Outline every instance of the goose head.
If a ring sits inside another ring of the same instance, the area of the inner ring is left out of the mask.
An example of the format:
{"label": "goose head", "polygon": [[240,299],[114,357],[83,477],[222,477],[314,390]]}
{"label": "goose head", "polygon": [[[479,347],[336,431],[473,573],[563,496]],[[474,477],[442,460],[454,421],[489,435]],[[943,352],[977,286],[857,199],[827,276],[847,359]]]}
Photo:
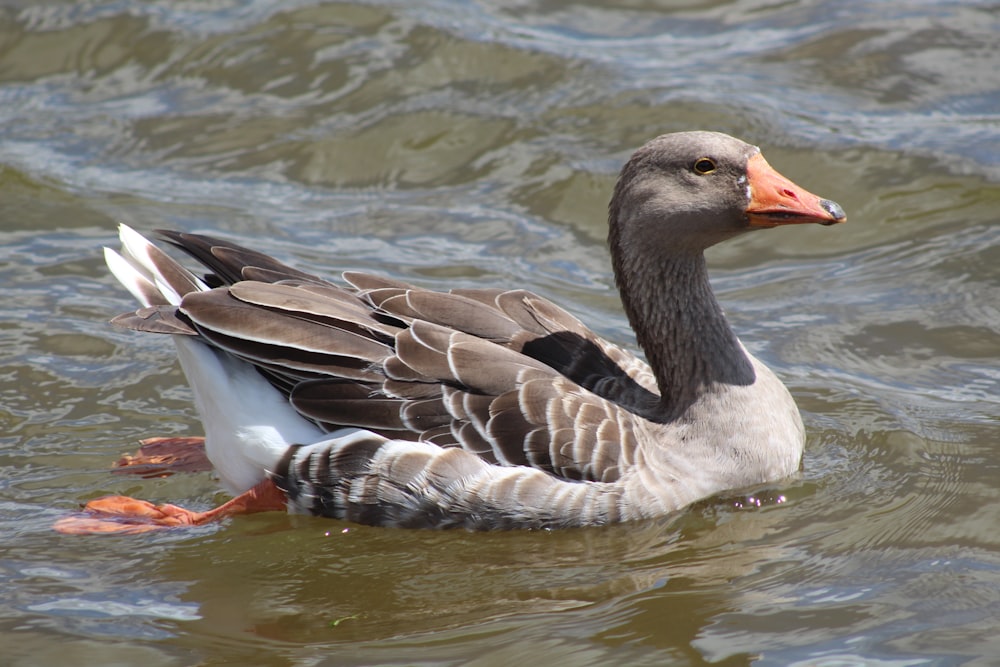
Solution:
{"label": "goose head", "polygon": [[636,151],[622,169],[609,209],[609,238],[612,254],[620,260],[638,261],[642,257],[701,254],[707,247],[750,231],[792,224],[813,223],[832,225],[847,220],[843,210],[837,203],[816,196],[782,176],[768,164],[757,147],[721,133],[697,131],[662,135],[652,140]]}

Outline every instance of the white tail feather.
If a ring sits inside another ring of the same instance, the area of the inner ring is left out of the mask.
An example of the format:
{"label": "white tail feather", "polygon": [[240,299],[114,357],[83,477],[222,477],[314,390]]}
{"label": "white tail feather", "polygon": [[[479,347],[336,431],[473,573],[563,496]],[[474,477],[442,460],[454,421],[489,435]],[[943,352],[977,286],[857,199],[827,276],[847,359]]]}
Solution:
{"label": "white tail feather", "polygon": [[[172,336],[177,347],[180,365],[192,389],[195,405],[205,430],[207,454],[227,490],[239,494],[264,479],[267,471],[274,468],[290,444],[310,444],[325,436],[322,431],[295,411],[284,396],[270,385],[251,365],[190,336]],[[170,262],[170,270],[184,273],[198,290],[209,290],[206,284],[164,254],[137,232],[125,225],[120,225],[121,253],[105,247],[105,260],[112,274],[143,306],[180,305],[182,296],[158,270],[157,260]]]}
{"label": "white tail feather", "polygon": [[166,303],[156,286],[151,279],[116,251],[109,248],[104,248],[104,255],[107,266],[116,279],[144,306],[165,305]]}

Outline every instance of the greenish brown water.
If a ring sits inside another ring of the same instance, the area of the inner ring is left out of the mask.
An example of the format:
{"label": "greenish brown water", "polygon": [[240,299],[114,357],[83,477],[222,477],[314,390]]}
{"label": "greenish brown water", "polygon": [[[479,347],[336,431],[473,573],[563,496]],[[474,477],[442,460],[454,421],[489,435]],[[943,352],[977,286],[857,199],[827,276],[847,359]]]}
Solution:
{"label": "greenish brown water", "polygon": [[[0,643],[4,665],[203,665],[991,665],[1000,662],[1000,63],[1000,17],[992,3],[931,1],[487,2],[59,2],[0,4]],[[146,480],[108,475],[108,466],[139,437],[200,432],[168,342],[109,328],[106,320],[133,305],[104,268],[99,247],[114,244],[117,221],[145,230],[166,226],[225,235],[323,275],[346,269],[378,270],[428,285],[525,286],[560,301],[602,334],[631,345],[604,249],[605,207],[618,167],[631,150],[657,133],[694,128],[722,130],[761,145],[770,163],[802,185],[845,206],[847,225],[762,232],[712,251],[715,286],[744,342],[786,380],[803,410],[809,436],[801,477],[747,497],[716,499],[659,522],[586,530],[484,534],[384,530],[278,514],[243,518],[218,526],[132,537],[86,538],[55,535],[50,523],[90,498],[115,492],[206,508],[222,498],[209,474]]]}

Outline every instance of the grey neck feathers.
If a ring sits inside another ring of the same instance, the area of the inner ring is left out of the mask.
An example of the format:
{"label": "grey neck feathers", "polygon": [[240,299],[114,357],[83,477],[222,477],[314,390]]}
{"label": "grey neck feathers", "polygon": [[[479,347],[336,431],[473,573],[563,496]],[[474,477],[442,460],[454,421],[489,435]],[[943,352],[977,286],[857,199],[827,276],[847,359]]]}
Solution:
{"label": "grey neck feathers", "polygon": [[656,377],[661,396],[662,421],[672,421],[680,417],[704,393],[720,389],[719,385],[750,385],[756,380],[753,366],[730,327],[711,289],[705,259],[700,251],[659,260],[658,265],[620,266],[619,284],[626,313]]}

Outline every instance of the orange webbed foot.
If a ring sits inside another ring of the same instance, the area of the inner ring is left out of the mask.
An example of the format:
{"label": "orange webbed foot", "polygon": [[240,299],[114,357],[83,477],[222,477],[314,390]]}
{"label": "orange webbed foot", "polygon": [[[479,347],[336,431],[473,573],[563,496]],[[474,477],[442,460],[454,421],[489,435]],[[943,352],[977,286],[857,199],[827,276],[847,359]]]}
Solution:
{"label": "orange webbed foot", "polygon": [[53,527],[57,531],[66,534],[135,534],[163,528],[202,523],[201,515],[206,513],[193,512],[170,504],[158,505],[145,501],[123,496],[107,496],[90,501],[84,506],[82,515],[65,517],[57,521]]}
{"label": "orange webbed foot", "polygon": [[65,517],[57,521],[53,527],[57,532],[68,534],[136,534],[164,528],[205,524],[230,516],[269,511],[282,511],[286,509],[287,497],[269,480],[265,480],[249,490],[214,509],[203,512],[195,512],[170,504],[156,505],[150,502],[123,496],[108,496],[88,502],[80,515]]}
{"label": "orange webbed foot", "polygon": [[140,441],[140,449],[133,455],[124,455],[116,462],[112,471],[116,473],[136,474],[145,477],[164,477],[179,472],[193,472],[208,471],[213,468],[206,455],[203,437],[152,437]]}

